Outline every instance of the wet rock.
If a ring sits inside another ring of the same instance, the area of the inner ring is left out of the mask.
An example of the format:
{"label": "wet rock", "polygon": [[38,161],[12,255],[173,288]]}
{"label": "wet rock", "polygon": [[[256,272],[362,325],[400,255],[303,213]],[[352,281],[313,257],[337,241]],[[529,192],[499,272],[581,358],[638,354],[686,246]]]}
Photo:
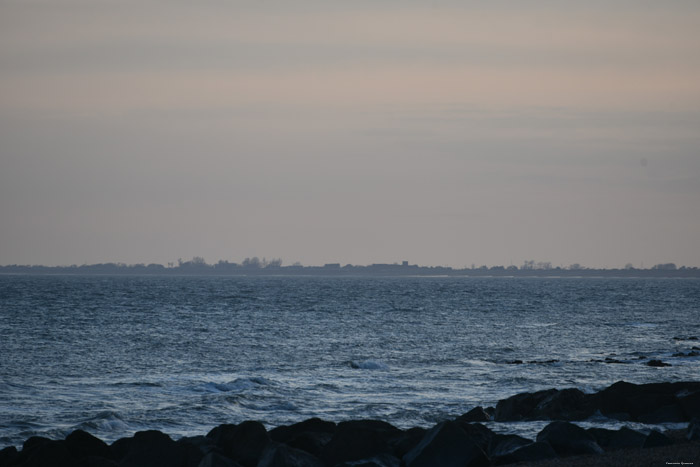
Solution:
{"label": "wet rock", "polygon": [[[641,417],[648,416],[658,420],[665,412],[659,409],[669,406],[673,407],[679,404],[675,395],[683,391],[690,393],[700,390],[700,385],[693,383],[658,383],[639,385],[623,382],[618,382],[603,390],[588,397],[590,405],[597,409],[605,416],[612,417],[618,414],[629,414],[631,420],[639,421]],[[676,417],[672,412],[668,411],[667,413]]]}
{"label": "wet rock", "polygon": [[512,396],[497,403],[494,416],[494,420],[499,421],[516,421],[532,419],[532,413],[534,409],[541,401],[557,392],[556,388],[547,390],[532,393],[523,393]]}
{"label": "wet rock", "polygon": [[252,467],[256,465],[259,458],[270,439],[265,428],[260,422],[252,421],[245,421],[237,425],[226,424],[216,427],[207,434],[223,452],[227,456],[246,467]]}
{"label": "wet rock", "polygon": [[19,454],[15,446],[8,446],[0,451],[0,465],[12,465],[17,458]]}
{"label": "wet rock", "polygon": [[290,447],[282,443],[272,442],[267,445],[262,454],[257,467],[323,467],[323,463],[319,459],[304,451]]}
{"label": "wet rock", "polygon": [[207,438],[206,436],[195,436],[191,437],[183,437],[176,442],[179,444],[185,445],[188,450],[193,450],[199,453],[203,456],[211,452],[219,449],[211,438]]}
{"label": "wet rock", "polygon": [[28,454],[27,458],[21,465],[24,467],[43,467],[47,466],[58,467],[73,467],[78,464],[78,460],[72,456],[64,441],[59,441],[49,440],[34,447]]}
{"label": "wet rock", "polygon": [[387,454],[372,457],[372,458],[346,462],[339,465],[339,467],[400,467],[401,464],[399,459],[397,457]]}
{"label": "wet rock", "polygon": [[330,441],[333,435],[329,433],[309,432],[304,432],[288,440],[286,444],[291,447],[305,451],[317,457],[321,456],[324,448]]}
{"label": "wet rock", "polygon": [[646,438],[642,446],[644,448],[650,448],[662,446],[668,446],[673,444],[673,441],[667,436],[656,430],[652,430]]}
{"label": "wet rock", "polygon": [[593,436],[600,447],[607,451],[612,451],[620,449],[633,448],[641,448],[647,436],[644,434],[626,427],[623,427],[618,430],[611,430],[600,428],[593,428],[585,430]]}
{"label": "wet rock", "polygon": [[303,433],[309,432],[316,433],[326,433],[333,434],[336,429],[336,424],[333,422],[325,421],[318,418],[312,418],[301,422],[286,426],[280,426],[270,430],[269,435],[272,440],[285,443],[290,439]]}
{"label": "wet rock", "polygon": [[696,391],[697,392],[682,391],[676,395],[677,400],[687,420],[690,420],[694,418],[700,418],[700,390]]}
{"label": "wet rock", "polygon": [[490,458],[495,460],[496,458],[503,457],[527,445],[532,444],[532,441],[517,435],[507,435],[495,434],[490,441],[486,452]]}
{"label": "wet rock", "polygon": [[672,366],[672,365],[656,359],[652,359],[647,362],[646,365],[652,367],[668,367]]}
{"label": "wet rock", "polygon": [[114,458],[111,450],[108,445],[101,440],[90,434],[82,430],[76,430],[67,436],[65,440],[66,445],[73,456],[78,459],[82,459],[88,457],[100,457],[108,459],[112,459]]}
{"label": "wet rock", "polygon": [[537,441],[524,446],[504,456],[494,459],[494,465],[501,465],[519,462],[535,462],[548,459],[556,458],[557,454],[549,443]]}
{"label": "wet rock", "polygon": [[428,430],[420,427],[415,427],[404,431],[395,438],[392,439],[391,444],[393,451],[396,457],[401,458],[421,441],[427,431]]}
{"label": "wet rock", "polygon": [[640,415],[638,419],[640,422],[649,424],[670,423],[679,423],[687,420],[679,404],[673,404],[671,405],[666,405],[658,408],[648,413]]}
{"label": "wet rock", "polygon": [[128,444],[128,448],[125,454],[119,463],[120,467],[188,467],[186,450],[179,445],[167,435],[159,431],[153,430],[147,431],[137,432]]}
{"label": "wet rock", "polygon": [[421,442],[403,457],[403,461],[407,467],[431,467],[435,466],[452,467],[472,467],[485,466],[490,463],[488,458],[484,452],[467,434],[456,422],[446,421],[435,426],[426,433]]}
{"label": "wet rock", "polygon": [[466,413],[457,418],[458,421],[463,422],[485,422],[491,420],[491,416],[485,411],[483,407],[479,406],[472,409]]}
{"label": "wet rock", "polygon": [[469,438],[475,442],[484,452],[487,452],[489,446],[496,433],[480,423],[464,423],[456,422],[462,428]]}
{"label": "wet rock", "polygon": [[521,360],[519,360],[515,359],[517,360],[512,360],[504,362],[507,364],[521,364],[525,363]]}
{"label": "wet rock", "polygon": [[546,426],[537,436],[537,441],[548,442],[559,456],[565,456],[591,454],[599,454],[603,452],[602,448],[598,445],[594,437],[584,429],[576,425],[567,422],[559,421],[555,421]]}
{"label": "wet rock", "polygon": [[590,416],[593,412],[584,393],[577,389],[566,389],[562,390],[551,389],[532,393],[520,394],[501,401],[496,405],[495,421],[542,420],[581,420]]}
{"label": "wet rock", "polygon": [[229,458],[220,453],[213,451],[211,451],[203,457],[197,467],[241,467],[240,465]]}
{"label": "wet rock", "polygon": [[700,440],[700,419],[694,418],[689,424],[687,429],[686,436],[686,440],[693,441]]}
{"label": "wet rock", "polygon": [[401,430],[388,423],[376,420],[358,420],[339,423],[333,437],[324,448],[321,457],[325,463],[331,465],[368,458],[385,453],[392,454],[392,442],[401,435]]}

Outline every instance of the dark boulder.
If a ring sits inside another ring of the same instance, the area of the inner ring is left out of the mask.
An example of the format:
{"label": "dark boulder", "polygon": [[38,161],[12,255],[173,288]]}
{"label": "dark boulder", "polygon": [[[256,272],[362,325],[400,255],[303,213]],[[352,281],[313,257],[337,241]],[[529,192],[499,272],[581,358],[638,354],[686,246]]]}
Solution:
{"label": "dark boulder", "polygon": [[223,452],[227,456],[246,467],[253,467],[257,465],[259,458],[270,439],[265,428],[260,422],[252,421],[244,421],[238,425],[226,424],[216,427],[207,434],[208,438],[212,439],[215,443]]}
{"label": "dark boulder", "polygon": [[672,445],[673,441],[667,436],[656,430],[652,430],[646,438],[642,446],[644,448],[649,448]]}
{"label": "dark boulder", "polygon": [[435,466],[450,467],[472,467],[485,466],[490,463],[488,458],[484,452],[467,434],[458,423],[447,421],[435,426],[426,433],[421,442],[403,457],[403,461],[407,467],[431,467]]}
{"label": "dark boulder", "polygon": [[700,389],[694,392],[682,391],[675,395],[687,421],[695,418],[700,418]]}
{"label": "dark boulder", "polygon": [[672,366],[672,365],[656,359],[652,359],[647,362],[646,365],[652,367],[668,367]]}
{"label": "dark boulder", "polygon": [[128,450],[119,463],[120,467],[188,467],[187,456],[187,452],[166,434],[156,430],[136,432],[128,446]]}
{"label": "dark boulder", "polygon": [[75,430],[66,437],[65,441],[66,445],[73,456],[78,459],[82,459],[88,457],[100,457],[108,459],[112,459],[114,458],[111,450],[108,445],[101,440],[90,434],[82,430]]}
{"label": "dark boulder", "polygon": [[43,467],[47,466],[58,467],[73,467],[78,464],[78,460],[72,456],[64,441],[59,441],[49,440],[33,447],[29,453],[25,461],[21,465],[24,467]]}
{"label": "dark boulder", "polygon": [[549,443],[558,455],[563,456],[591,454],[599,454],[603,452],[602,448],[598,445],[594,437],[584,429],[574,424],[562,421],[555,421],[546,426],[537,436],[537,441],[541,441]]}
{"label": "dark boulder", "polygon": [[505,456],[527,445],[532,444],[532,441],[517,435],[507,435],[495,434],[491,439],[489,443],[487,453],[490,458],[495,460],[497,458]]}
{"label": "dark boulder", "polygon": [[651,424],[668,423],[678,423],[686,421],[687,419],[680,405],[675,403],[674,404],[666,405],[656,408],[650,412],[639,415],[638,420],[643,423]]}
{"label": "dark boulder", "polygon": [[399,429],[388,423],[376,420],[356,420],[339,423],[333,437],[324,448],[320,458],[328,465],[335,465],[340,463],[368,458],[385,453],[393,454],[393,442],[403,433]]}
{"label": "dark boulder", "polygon": [[368,459],[363,459],[355,461],[351,461],[340,464],[338,467],[400,467],[401,463],[399,458],[389,454],[382,454]]}
{"label": "dark boulder", "polygon": [[689,423],[686,434],[686,439],[690,441],[695,441],[700,440],[700,419],[695,418]]}
{"label": "dark boulder", "polygon": [[279,426],[269,431],[269,436],[271,440],[285,443],[290,439],[307,432],[316,433],[324,433],[333,434],[336,429],[336,424],[333,422],[325,421],[318,418],[312,418],[301,422],[286,426]]}
{"label": "dark boulder", "polygon": [[530,393],[519,394],[498,402],[494,418],[497,421],[542,420],[582,420],[591,415],[593,411],[589,404],[586,395],[577,389],[566,389],[562,390],[551,389]]}
{"label": "dark boulder", "polygon": [[462,422],[483,422],[490,421],[492,417],[485,411],[483,407],[479,406],[472,409],[466,413],[457,418],[457,421]]}
{"label": "dark boulder", "polygon": [[[609,387],[589,397],[589,403],[604,415],[610,417],[620,414],[628,414],[631,420],[639,421],[641,417],[648,416],[658,422],[666,410],[655,413],[659,409],[668,406],[672,407],[678,405],[675,393],[695,387],[692,383],[658,383],[638,385],[624,382],[617,382]],[[665,412],[671,416],[676,417],[672,412]]]}
{"label": "dark boulder", "polygon": [[401,458],[421,441],[425,435],[427,429],[419,427],[414,427],[407,430],[403,431],[390,441],[393,451],[396,457]]}
{"label": "dark boulder", "polygon": [[15,446],[8,446],[0,451],[0,466],[12,465],[19,455],[19,454]]}
{"label": "dark boulder", "polygon": [[623,427],[618,430],[611,430],[600,428],[593,428],[585,430],[593,436],[600,447],[607,451],[630,448],[641,448],[647,436],[644,434],[626,427]]}
{"label": "dark boulder", "polygon": [[556,458],[557,454],[549,443],[537,441],[524,446],[506,455],[494,459],[494,465],[502,465],[520,462],[535,462],[549,459]]}
{"label": "dark boulder", "polygon": [[323,463],[319,459],[304,451],[290,447],[282,443],[272,442],[266,446],[256,467],[323,467]]}
{"label": "dark boulder", "polygon": [[220,453],[215,451],[211,451],[204,456],[201,460],[197,467],[241,467],[240,465],[229,458]]}
{"label": "dark boulder", "polygon": [[317,457],[321,456],[324,448],[329,443],[333,436],[331,433],[313,432],[303,432],[289,439],[285,444],[291,447],[305,451]]}
{"label": "dark boulder", "polygon": [[541,401],[557,392],[556,388],[532,393],[523,393],[512,396],[497,403],[494,416],[494,420],[499,421],[516,421],[532,419],[531,415],[534,409]]}
{"label": "dark boulder", "polygon": [[486,453],[493,438],[496,434],[491,430],[485,426],[479,423],[462,423],[456,422],[465,432],[469,438],[473,441]]}

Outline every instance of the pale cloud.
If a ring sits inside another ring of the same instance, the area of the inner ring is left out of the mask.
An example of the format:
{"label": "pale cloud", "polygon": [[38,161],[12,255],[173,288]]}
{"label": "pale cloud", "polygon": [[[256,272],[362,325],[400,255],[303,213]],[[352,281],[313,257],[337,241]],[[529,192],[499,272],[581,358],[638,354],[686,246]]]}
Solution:
{"label": "pale cloud", "polygon": [[520,263],[524,259],[609,266],[642,261],[700,265],[695,240],[700,234],[700,132],[700,6],[695,2],[432,2],[429,7],[423,2],[140,2],[28,0],[0,3],[0,262],[165,262],[193,255],[238,260],[246,256],[277,256],[306,263],[400,261],[455,265]]}

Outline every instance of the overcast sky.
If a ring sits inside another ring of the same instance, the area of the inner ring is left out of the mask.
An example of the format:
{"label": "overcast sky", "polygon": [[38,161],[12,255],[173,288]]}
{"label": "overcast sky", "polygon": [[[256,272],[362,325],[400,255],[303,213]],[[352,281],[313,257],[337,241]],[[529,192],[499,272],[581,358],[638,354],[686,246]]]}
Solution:
{"label": "overcast sky", "polygon": [[256,1],[0,0],[0,264],[162,263],[200,256],[211,262],[257,256],[307,264],[397,262],[454,266],[522,264],[524,260],[547,261],[558,267],[578,263],[591,267],[651,266],[659,262],[700,267],[700,1],[641,1]]}

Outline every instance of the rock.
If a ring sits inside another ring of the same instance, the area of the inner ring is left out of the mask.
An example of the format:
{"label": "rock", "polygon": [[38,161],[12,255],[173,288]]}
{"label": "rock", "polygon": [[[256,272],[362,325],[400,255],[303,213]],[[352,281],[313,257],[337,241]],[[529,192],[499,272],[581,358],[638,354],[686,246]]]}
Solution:
{"label": "rock", "polygon": [[678,419],[678,412],[668,408],[659,410],[667,406],[671,407],[679,405],[680,401],[676,398],[676,394],[690,394],[700,390],[700,383],[656,383],[639,385],[623,382],[618,382],[603,390],[588,397],[588,402],[593,408],[597,409],[604,415],[609,417],[622,413],[629,414],[631,420],[639,421],[641,417],[647,416],[661,422],[663,416],[673,417],[674,421]]}
{"label": "rock", "polygon": [[557,389],[551,389],[547,390],[532,393],[523,393],[512,396],[497,403],[494,416],[494,420],[499,421],[517,421],[531,419],[531,414],[534,409],[541,401],[555,393]]}
{"label": "rock", "polygon": [[559,456],[565,456],[591,454],[599,454],[603,452],[602,448],[598,445],[594,437],[584,429],[571,423],[560,421],[555,421],[546,426],[537,436],[537,441],[548,442]]}
{"label": "rock", "polygon": [[185,445],[187,450],[195,450],[201,454],[201,456],[205,456],[209,453],[215,450],[219,449],[211,438],[207,438],[206,436],[195,436],[191,437],[184,437],[178,440],[177,443]]}
{"label": "rock", "polygon": [[426,433],[421,442],[402,458],[407,467],[431,467],[435,466],[450,467],[470,467],[485,466],[489,464],[489,460],[484,452],[466,433],[456,422],[446,421],[435,426]]}
{"label": "rock", "polygon": [[90,434],[82,430],[75,430],[66,437],[65,442],[67,447],[73,456],[77,459],[82,459],[90,456],[95,457],[101,457],[107,459],[114,459],[112,452],[108,445],[101,440]]}
{"label": "rock", "polygon": [[626,427],[623,427],[618,430],[611,430],[600,428],[593,428],[585,430],[593,436],[600,447],[607,451],[629,448],[641,448],[646,438],[646,435]]}
{"label": "rock", "polygon": [[21,464],[24,467],[43,467],[47,466],[58,467],[73,467],[78,464],[78,460],[72,456],[64,441],[59,441],[49,440],[34,447],[30,452],[25,462]]}
{"label": "rock", "polygon": [[686,421],[687,417],[685,416],[681,407],[677,404],[667,405],[655,409],[651,412],[640,415],[638,419],[640,422],[649,424],[670,423],[678,423]]}
{"label": "rock", "polygon": [[305,451],[316,457],[321,457],[324,448],[330,441],[333,435],[330,433],[308,432],[304,432],[291,438],[285,443],[291,447]]}
{"label": "rock", "polygon": [[258,462],[259,458],[270,439],[265,428],[260,422],[252,421],[245,421],[237,425],[227,424],[216,427],[207,434],[223,452],[227,456],[246,467],[254,467]]}
{"label": "rock", "polygon": [[691,420],[694,418],[700,418],[700,390],[696,391],[697,392],[682,391],[676,394],[676,398],[687,420]]}
{"label": "rock", "polygon": [[589,405],[586,395],[578,389],[566,389],[562,390],[551,389],[532,393],[520,394],[501,401],[496,405],[495,421],[541,420],[581,420],[590,416],[593,411]]}
{"label": "rock", "polygon": [[318,418],[313,418],[288,426],[280,426],[270,430],[269,435],[272,440],[285,443],[290,439],[303,433],[309,432],[316,433],[326,433],[333,434],[336,429],[336,424],[332,422],[322,420]]}
{"label": "rock", "polygon": [[641,448],[650,448],[662,446],[668,446],[673,444],[673,441],[668,437],[660,432],[656,430],[652,430],[646,438]]}
{"label": "rock", "polygon": [[320,459],[329,465],[335,465],[340,463],[368,458],[385,453],[392,453],[392,442],[401,435],[401,431],[392,425],[385,422],[374,420],[358,420],[339,423],[333,437],[324,448]]}
{"label": "rock", "polygon": [[494,465],[501,465],[519,462],[535,462],[548,459],[556,458],[557,454],[549,443],[539,441],[524,446],[504,456],[498,458],[494,460]]}
{"label": "rock", "polygon": [[317,458],[306,452],[298,449],[293,448],[282,443],[272,442],[267,445],[260,458],[257,467],[324,467],[322,462]]}
{"label": "rock", "polygon": [[472,409],[466,413],[457,418],[457,421],[462,422],[485,422],[491,420],[491,416],[485,411],[483,407],[479,406]]}
{"label": "rock", "polygon": [[686,436],[686,440],[693,441],[700,440],[700,419],[694,418],[689,424],[687,429]]}
{"label": "rock", "polygon": [[128,449],[126,453],[120,461],[120,467],[188,467],[186,451],[168,436],[168,435],[156,430],[136,432],[131,442],[128,445]]}
{"label": "rock", "polygon": [[488,446],[487,454],[492,459],[505,456],[527,445],[532,444],[532,441],[517,435],[507,435],[495,434],[491,439]]}
{"label": "rock", "polygon": [[427,431],[428,430],[420,427],[414,427],[400,433],[397,437],[392,439],[390,443],[394,453],[399,459],[416,446],[422,439]]}
{"label": "rock", "polygon": [[469,438],[477,444],[483,452],[487,452],[489,446],[493,438],[496,434],[491,430],[485,426],[479,423],[456,423],[462,428]]}
{"label": "rock", "polygon": [[0,451],[0,466],[12,465],[17,458],[19,454],[15,446],[8,446]]}
{"label": "rock", "polygon": [[197,467],[240,467],[240,465],[229,458],[220,453],[213,451],[211,451],[203,457]]}
{"label": "rock", "polygon": [[339,467],[400,467],[401,464],[399,459],[397,457],[387,454],[376,456],[368,459],[364,459],[355,461],[350,461],[345,463],[339,464]]}
{"label": "rock", "polygon": [[652,367],[668,367],[672,366],[672,365],[656,359],[652,359],[647,362],[646,365]]}

